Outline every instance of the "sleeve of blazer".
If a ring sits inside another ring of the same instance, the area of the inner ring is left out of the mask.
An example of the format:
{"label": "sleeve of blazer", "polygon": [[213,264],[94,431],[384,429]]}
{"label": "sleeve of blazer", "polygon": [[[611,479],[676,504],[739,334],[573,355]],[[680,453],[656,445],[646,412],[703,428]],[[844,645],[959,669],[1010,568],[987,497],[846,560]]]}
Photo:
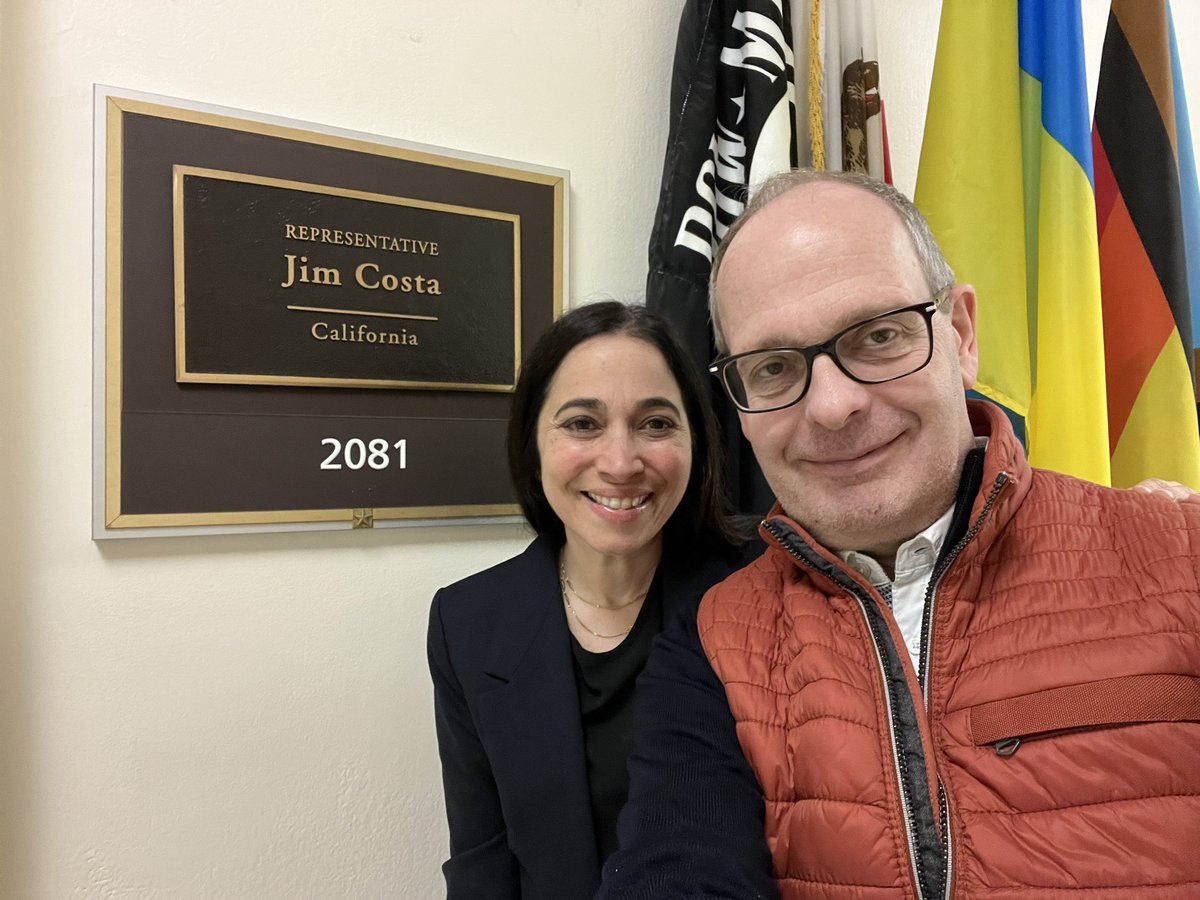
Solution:
{"label": "sleeve of blazer", "polygon": [[630,792],[618,823],[620,849],[605,862],[602,887],[595,900],[776,900],[778,896],[764,834],[764,805],[758,782],[741,749],[723,687],[702,651],[693,608],[673,618],[656,641],[637,687],[629,762]]}
{"label": "sleeve of blazer", "polygon": [[442,866],[447,886],[447,900],[519,900],[521,894],[518,866],[507,844],[507,837],[497,789],[487,755],[478,735],[460,682],[454,670],[448,650],[442,614],[443,591],[439,591],[432,602],[427,641],[427,652],[434,690],[435,719],[442,769],[446,809],[450,835],[450,857]]}

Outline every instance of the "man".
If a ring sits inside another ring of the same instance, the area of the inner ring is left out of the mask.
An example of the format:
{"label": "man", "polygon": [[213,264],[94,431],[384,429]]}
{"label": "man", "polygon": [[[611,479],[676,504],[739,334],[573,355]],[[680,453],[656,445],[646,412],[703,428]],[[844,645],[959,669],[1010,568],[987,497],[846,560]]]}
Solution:
{"label": "man", "polygon": [[793,172],[766,183],[725,237],[713,268],[712,312],[723,357],[713,367],[742,413],[740,421],[779,503],[761,526],[767,552],[705,595],[696,621],[678,620],[663,633],[640,682],[630,767],[631,793],[620,825],[622,850],[609,859],[599,900],[639,898],[1079,898],[1182,898],[1200,894],[1200,507],[1030,469],[1005,417],[992,405],[963,400],[977,373],[974,291],[955,280],[919,212],[892,188],[854,174]]}

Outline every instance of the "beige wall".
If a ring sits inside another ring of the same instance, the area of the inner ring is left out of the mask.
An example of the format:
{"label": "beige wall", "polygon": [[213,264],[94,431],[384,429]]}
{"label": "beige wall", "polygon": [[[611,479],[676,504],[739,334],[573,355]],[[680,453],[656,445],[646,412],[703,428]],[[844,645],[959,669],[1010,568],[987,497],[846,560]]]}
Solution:
{"label": "beige wall", "polygon": [[[513,554],[526,540],[516,525],[92,542],[89,536],[91,485],[91,273],[92,83],[98,82],[565,168],[572,176],[571,298],[639,296],[665,138],[668,77],[681,0],[365,0],[343,4],[304,0],[4,0],[0,12],[0,805],[0,898],[22,900],[161,898],[424,898],[437,896],[446,844],[423,645],[427,601],[438,586]],[[939,5],[936,0],[890,0],[877,4],[897,182],[912,188]],[[1191,4],[1175,4],[1185,50],[1200,56],[1200,16]],[[1106,3],[1087,0],[1089,39],[1097,49]]]}

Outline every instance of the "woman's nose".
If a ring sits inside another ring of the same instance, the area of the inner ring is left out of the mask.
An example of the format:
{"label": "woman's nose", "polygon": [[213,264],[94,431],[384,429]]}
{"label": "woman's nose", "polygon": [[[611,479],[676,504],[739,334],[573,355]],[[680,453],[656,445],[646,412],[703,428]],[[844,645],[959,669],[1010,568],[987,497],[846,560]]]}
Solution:
{"label": "woman's nose", "polygon": [[636,440],[625,430],[614,430],[605,436],[602,440],[597,461],[598,468],[602,474],[618,479],[625,479],[640,473],[645,468]]}

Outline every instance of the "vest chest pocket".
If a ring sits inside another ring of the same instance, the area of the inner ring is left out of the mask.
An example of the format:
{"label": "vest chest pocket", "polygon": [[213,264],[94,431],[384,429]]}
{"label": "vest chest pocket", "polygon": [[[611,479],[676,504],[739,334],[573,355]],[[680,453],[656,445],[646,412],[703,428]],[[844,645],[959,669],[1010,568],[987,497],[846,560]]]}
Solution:
{"label": "vest chest pocket", "polygon": [[1118,677],[1046,690],[978,705],[969,711],[970,738],[976,746],[992,745],[999,756],[1011,756],[1027,741],[1073,731],[1149,722],[1200,722],[1200,677],[1174,674],[1145,674]]}

